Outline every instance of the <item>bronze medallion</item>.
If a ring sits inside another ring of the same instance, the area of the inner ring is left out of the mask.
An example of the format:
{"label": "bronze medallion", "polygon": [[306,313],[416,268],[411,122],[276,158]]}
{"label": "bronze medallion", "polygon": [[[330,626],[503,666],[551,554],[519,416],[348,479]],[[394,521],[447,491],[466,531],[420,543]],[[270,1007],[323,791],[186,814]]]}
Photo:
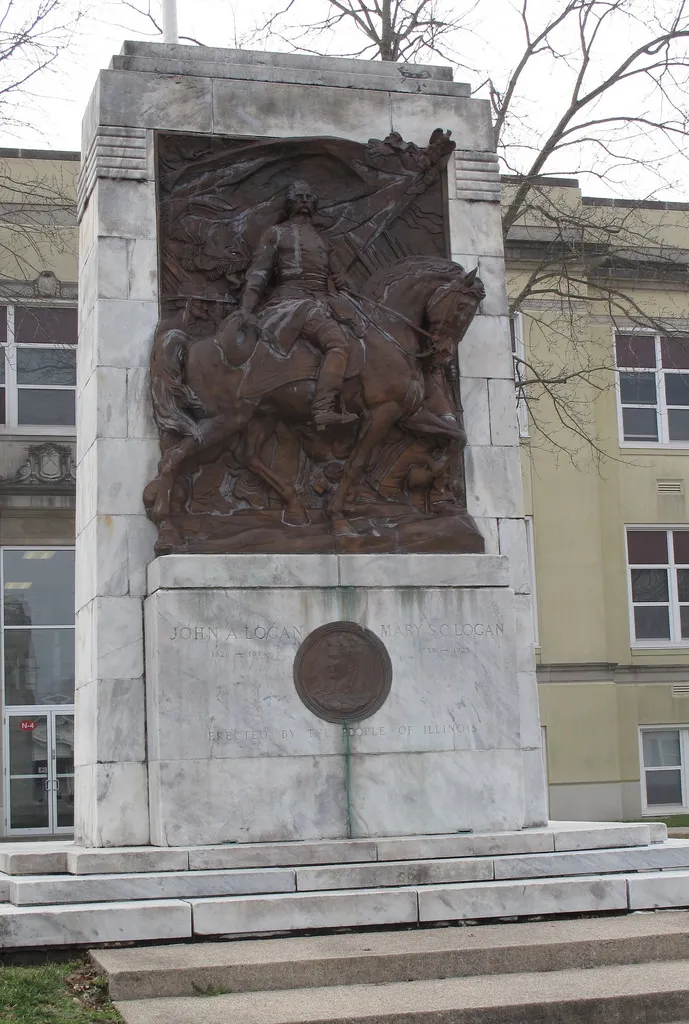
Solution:
{"label": "bronze medallion", "polygon": [[303,703],[319,718],[335,723],[360,720],[371,716],[383,705],[389,693],[392,679],[392,665],[384,644],[374,633],[358,624],[350,621],[337,621],[318,627],[306,637],[296,654],[293,670],[296,689]]}

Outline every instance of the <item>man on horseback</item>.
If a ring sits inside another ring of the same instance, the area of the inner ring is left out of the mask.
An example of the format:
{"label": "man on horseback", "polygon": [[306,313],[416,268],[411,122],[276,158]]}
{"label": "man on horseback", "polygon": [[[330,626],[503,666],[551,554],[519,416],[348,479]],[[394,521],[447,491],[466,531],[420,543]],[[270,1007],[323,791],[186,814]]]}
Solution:
{"label": "man on horseback", "polygon": [[358,416],[344,408],[342,393],[351,344],[348,333],[362,333],[361,315],[354,304],[344,292],[348,284],[332,246],[312,223],[318,202],[316,194],[306,182],[294,181],[287,192],[285,221],[269,228],[262,234],[247,273],[239,310],[241,326],[248,324],[258,307],[257,323],[262,337],[284,353],[289,352],[298,336],[302,336],[323,352],[312,409],[313,423],[319,429],[335,424],[356,422]]}

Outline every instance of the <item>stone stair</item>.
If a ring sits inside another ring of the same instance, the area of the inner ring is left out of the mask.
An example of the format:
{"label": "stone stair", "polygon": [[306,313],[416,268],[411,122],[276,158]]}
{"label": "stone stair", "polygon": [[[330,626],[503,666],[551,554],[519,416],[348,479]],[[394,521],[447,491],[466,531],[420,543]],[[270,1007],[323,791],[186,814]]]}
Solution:
{"label": "stone stair", "polygon": [[0,849],[0,945],[6,948],[170,940],[396,926],[409,926],[568,914],[592,914],[689,907],[689,840],[666,838],[665,825],[639,824],[552,823],[549,827],[515,832],[172,848],[86,849],[70,843],[4,844]]}
{"label": "stone stair", "polygon": [[110,993],[127,1024],[302,1024],[434,1022],[441,1024],[618,1024],[689,1020],[689,913],[658,912],[615,917],[305,937],[252,941],[216,942],[96,951],[91,956],[108,977]]}

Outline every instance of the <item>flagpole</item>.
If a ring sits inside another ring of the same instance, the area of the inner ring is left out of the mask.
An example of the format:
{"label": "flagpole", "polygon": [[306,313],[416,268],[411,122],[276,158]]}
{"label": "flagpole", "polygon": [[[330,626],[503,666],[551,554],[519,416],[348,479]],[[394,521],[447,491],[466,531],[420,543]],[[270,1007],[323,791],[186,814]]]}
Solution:
{"label": "flagpole", "polygon": [[175,0],[162,0],[163,28],[163,43],[178,43],[177,5]]}

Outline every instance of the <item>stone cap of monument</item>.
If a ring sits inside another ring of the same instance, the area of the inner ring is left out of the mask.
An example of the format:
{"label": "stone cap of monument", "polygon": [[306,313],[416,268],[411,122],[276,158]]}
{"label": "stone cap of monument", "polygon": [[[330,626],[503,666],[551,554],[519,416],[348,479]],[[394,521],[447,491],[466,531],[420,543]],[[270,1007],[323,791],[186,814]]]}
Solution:
{"label": "stone cap of monument", "polygon": [[110,69],[114,70],[290,84],[319,85],[352,89],[356,87],[384,91],[421,93],[459,97],[470,97],[471,90],[468,84],[453,81],[451,67],[279,53],[177,44],[167,44],[133,41],[125,41],[120,54],[111,59]]}
{"label": "stone cap of monument", "polygon": [[429,586],[434,588],[461,587],[509,587],[509,565],[506,555],[466,554],[372,554],[330,554],[173,554],[156,558],[148,565],[148,594],[160,589],[233,588],[281,588],[361,586],[399,588]]}

